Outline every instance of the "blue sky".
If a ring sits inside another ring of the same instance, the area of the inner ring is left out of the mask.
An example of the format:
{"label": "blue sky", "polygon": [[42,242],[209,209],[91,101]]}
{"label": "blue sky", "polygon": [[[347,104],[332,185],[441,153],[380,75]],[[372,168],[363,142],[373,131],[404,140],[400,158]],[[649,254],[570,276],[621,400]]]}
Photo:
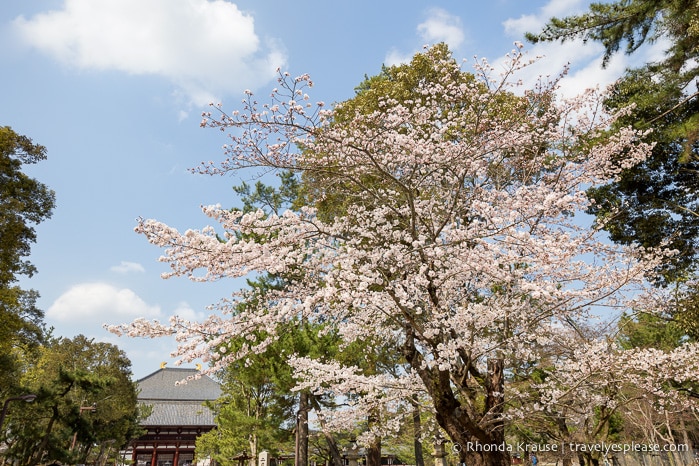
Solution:
{"label": "blue sky", "polygon": [[[225,136],[216,130],[199,128],[200,116],[210,102],[223,102],[226,109],[235,108],[246,88],[265,95],[273,86],[277,67],[296,75],[309,73],[315,84],[311,99],[334,103],[349,98],[364,76],[379,73],[382,64],[394,64],[408,59],[425,45],[446,41],[467,70],[475,54],[496,64],[527,31],[538,31],[547,19],[585,10],[587,0],[395,1],[349,1],[95,0],[4,0],[0,5],[0,90],[0,125],[7,125],[48,148],[48,160],[25,170],[56,191],[57,207],[51,220],[40,225],[30,259],[40,271],[21,285],[39,290],[47,324],[54,327],[56,335],[70,337],[79,334],[116,344],[131,358],[135,379],[156,371],[162,361],[172,364],[173,341],[118,338],[104,331],[101,325],[128,322],[137,316],[165,320],[174,313],[189,318],[204,317],[209,306],[241,286],[241,282],[192,283],[184,279],[160,279],[165,267],[156,261],[161,251],[133,232],[137,217],[156,218],[181,229],[200,228],[208,223],[198,206],[218,203],[233,206],[237,203],[232,187],[245,178],[192,175],[186,169],[221,157]],[[570,61],[572,73],[564,80],[563,91],[573,94],[587,87],[614,81],[630,63],[628,57],[616,56],[605,71],[600,68],[600,46],[575,43],[524,46],[528,54],[545,56],[524,78],[557,73]],[[654,57],[658,46],[633,58],[638,61]]]}

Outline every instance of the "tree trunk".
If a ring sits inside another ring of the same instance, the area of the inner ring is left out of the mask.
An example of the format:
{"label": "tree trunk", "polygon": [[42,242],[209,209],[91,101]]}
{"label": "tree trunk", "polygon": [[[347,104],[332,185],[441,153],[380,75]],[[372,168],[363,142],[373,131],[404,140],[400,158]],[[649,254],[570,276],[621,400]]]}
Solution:
{"label": "tree trunk", "polygon": [[[567,410],[564,408],[561,413],[554,413],[553,418],[556,426],[557,426],[561,441],[560,440],[561,448],[560,457],[562,462],[562,466],[572,466],[573,462],[573,453],[570,449],[567,443],[570,438],[569,428],[567,427],[566,414]],[[583,466],[581,463],[579,466]]]}
{"label": "tree trunk", "polygon": [[256,466],[257,462],[258,450],[258,438],[256,434],[249,434],[248,441],[250,452],[249,466]]}
{"label": "tree trunk", "polygon": [[[511,459],[505,443],[504,426],[504,360],[499,357],[493,357],[487,360],[487,374],[477,374],[479,390],[486,397],[483,409],[468,405],[463,405],[454,392],[452,386],[453,380],[450,373],[437,367],[430,367],[423,356],[416,348],[414,330],[406,325],[403,353],[410,366],[421,378],[434,404],[437,422],[445,431],[458,451],[460,462],[465,463],[469,466],[511,466]],[[477,369],[471,365],[469,373],[478,373]],[[465,386],[467,382],[464,378],[464,389],[473,391],[473,387]],[[468,355],[463,356],[465,361]]]}
{"label": "tree trunk", "polygon": [[381,438],[376,437],[366,449],[366,466],[381,466]]}
{"label": "tree trunk", "polygon": [[[371,442],[366,448],[366,466],[381,466],[381,437],[374,437]],[[378,421],[378,417],[375,413],[371,413],[368,418],[368,426],[370,427]]]}
{"label": "tree trunk", "polygon": [[685,421],[681,414],[680,416],[680,426],[684,444],[690,451],[693,450],[693,446],[691,443],[685,423]]}
{"label": "tree trunk", "polygon": [[309,396],[306,391],[301,391],[299,395],[299,407],[297,417],[295,461],[295,466],[308,466],[308,424]]}
{"label": "tree trunk", "polygon": [[421,439],[422,432],[421,427],[421,422],[420,411],[417,402],[417,395],[413,396],[414,401],[412,415],[413,425],[414,446],[415,464],[417,466],[424,466],[424,460],[422,444]]}
{"label": "tree trunk", "polygon": [[328,445],[329,451],[331,456],[332,466],[344,466],[343,458],[334,436],[325,429],[325,421],[320,411],[320,404],[316,396],[311,395],[309,398],[310,403],[317,414],[318,421],[320,425],[323,435]]}
{"label": "tree trunk", "polygon": [[[499,357],[492,357],[487,360],[487,369],[482,386],[485,397],[485,404],[481,417],[477,422],[463,409],[451,390],[442,390],[451,398],[446,406],[453,407],[448,410],[443,408],[442,414],[438,413],[438,420],[454,442],[460,446],[459,452],[460,462],[465,463],[469,466],[511,466],[511,457],[506,445],[504,426],[504,360]],[[446,384],[447,375],[443,376]]]}
{"label": "tree trunk", "polygon": [[49,438],[55,422],[59,417],[58,405],[51,406],[52,411],[52,415],[45,430],[44,435],[40,443],[33,454],[29,459],[28,466],[35,466],[41,462],[42,462],[44,454],[48,446]]}
{"label": "tree trunk", "polygon": [[[572,453],[568,452],[566,454],[564,451],[561,457],[562,466],[572,466],[572,459],[571,454]],[[565,446],[561,448],[563,449],[567,448]]]}

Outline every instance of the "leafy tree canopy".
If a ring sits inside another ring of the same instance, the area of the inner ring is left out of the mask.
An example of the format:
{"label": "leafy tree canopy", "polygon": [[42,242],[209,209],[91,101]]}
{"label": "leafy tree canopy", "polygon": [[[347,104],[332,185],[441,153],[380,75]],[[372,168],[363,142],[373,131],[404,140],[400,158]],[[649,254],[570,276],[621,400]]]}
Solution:
{"label": "leafy tree canopy", "polygon": [[38,293],[33,290],[25,290],[16,285],[20,276],[31,277],[37,270],[26,258],[30,253],[30,245],[36,241],[35,225],[50,217],[55,204],[54,192],[42,183],[26,175],[22,170],[24,165],[38,163],[46,158],[46,148],[33,142],[28,137],[17,134],[9,126],[0,127],[0,374],[6,382],[5,389],[17,379],[18,352],[25,351],[40,342],[43,336],[43,312],[36,307]]}
{"label": "leafy tree canopy", "polygon": [[25,369],[20,382],[24,393],[32,393],[37,395],[35,402],[20,407],[13,405],[3,428],[2,437],[7,446],[4,457],[12,460],[17,464],[29,466],[56,461],[68,464],[86,463],[89,456],[94,462],[96,450],[105,455],[109,449],[113,455],[140,431],[135,383],[131,381],[130,362],[121,351],[112,344],[96,342],[80,335],[73,339],[61,338],[51,338],[39,349],[37,358],[25,362]]}
{"label": "leafy tree canopy", "polygon": [[50,218],[55,202],[55,193],[45,185],[21,172],[22,164],[33,164],[46,159],[46,148],[33,143],[28,137],[19,135],[8,127],[0,127],[0,230],[2,234],[0,238],[0,285],[6,286],[17,281],[19,275],[32,276],[36,270],[34,266],[23,258],[29,255],[31,243],[35,242],[36,236],[33,225]]}

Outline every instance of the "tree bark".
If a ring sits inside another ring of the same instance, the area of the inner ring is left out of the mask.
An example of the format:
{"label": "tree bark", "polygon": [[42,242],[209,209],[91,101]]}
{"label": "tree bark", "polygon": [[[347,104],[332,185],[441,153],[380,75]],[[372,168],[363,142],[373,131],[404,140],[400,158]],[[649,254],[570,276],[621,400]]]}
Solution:
{"label": "tree bark", "polygon": [[[453,379],[448,371],[429,366],[420,352],[416,348],[413,328],[405,327],[406,337],[403,349],[404,355],[411,367],[420,377],[434,403],[437,421],[457,447],[460,462],[465,463],[469,466],[510,466],[511,459],[506,447],[504,431],[504,359],[494,356],[487,361],[487,374],[479,374],[474,367],[469,370],[479,377],[479,389],[485,397],[485,403],[482,409],[477,411],[475,407],[462,405],[452,388]],[[464,390],[472,390],[464,385]]]}
{"label": "tree bark", "polygon": [[301,391],[299,395],[299,407],[297,415],[296,441],[295,466],[308,466],[309,457],[308,456],[308,413],[310,408],[309,403],[309,394],[305,391]]}
{"label": "tree bark", "polygon": [[325,421],[320,411],[320,404],[317,398],[311,395],[309,399],[311,405],[317,414],[319,424],[320,424],[323,435],[326,440],[331,457],[332,465],[335,466],[344,466],[343,458],[334,436],[325,429]]}
{"label": "tree bark", "polygon": [[[366,466],[381,466],[381,437],[374,437],[371,442],[366,448]],[[368,424],[370,427],[377,422],[378,417],[374,414],[370,414],[368,418]]]}
{"label": "tree bark", "polygon": [[381,439],[376,437],[366,449],[366,466],[381,466]]}
{"label": "tree bark", "polygon": [[687,429],[686,427],[684,418],[680,414],[680,426],[684,445],[691,450],[693,450],[693,446],[691,441],[690,440]]}
{"label": "tree bark", "polygon": [[414,446],[415,466],[425,466],[421,438],[422,433],[420,411],[417,402],[417,395],[413,396],[414,401],[412,415],[413,425]]}
{"label": "tree bark", "polygon": [[562,463],[562,466],[572,466],[573,462],[572,459],[573,453],[568,446],[566,442],[569,438],[570,433],[567,424],[566,419],[564,414],[557,413],[554,416],[555,423],[558,429],[561,440],[561,451],[560,455]]}

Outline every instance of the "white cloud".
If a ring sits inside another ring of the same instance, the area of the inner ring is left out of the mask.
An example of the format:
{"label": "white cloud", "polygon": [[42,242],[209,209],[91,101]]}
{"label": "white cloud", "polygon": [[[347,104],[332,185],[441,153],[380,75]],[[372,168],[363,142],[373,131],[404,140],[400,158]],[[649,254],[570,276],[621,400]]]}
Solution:
{"label": "white cloud", "polygon": [[[583,43],[582,38],[564,42],[544,42],[533,45],[525,44],[527,55],[543,57],[533,65],[520,72],[517,76],[524,81],[526,86],[530,86],[540,77],[556,77],[569,65],[570,71],[560,84],[559,95],[571,97],[578,94],[591,87],[604,87],[611,84],[622,76],[627,68],[639,66],[645,62],[656,60],[666,46],[662,41],[643,47],[631,56],[620,53],[613,56],[605,68],[602,67],[603,46],[596,42]],[[536,13],[506,20],[503,24],[506,34],[517,40],[523,40],[525,32],[539,32],[551,17],[562,17],[585,12],[589,3],[578,0],[551,0]]]}
{"label": "white cloud", "polygon": [[584,12],[588,3],[581,0],[552,0],[542,7],[537,14],[531,14],[523,15],[518,18],[510,18],[504,21],[503,25],[507,34],[520,40],[526,32],[536,33],[542,29],[551,17],[563,17]]}
{"label": "white cloud", "polygon": [[137,273],[144,273],[145,271],[144,267],[139,263],[132,262],[126,261],[121,261],[120,265],[110,267],[111,271],[122,274]]}
{"label": "white cloud", "polygon": [[433,8],[428,11],[428,18],[417,26],[417,30],[423,40],[432,45],[441,42],[445,42],[451,50],[457,50],[464,41],[465,37],[460,17],[449,14],[446,10],[438,8]]}
{"label": "white cloud", "polygon": [[111,285],[103,283],[82,283],[74,286],[60,296],[49,308],[46,313],[46,318],[64,323],[87,324],[91,323],[120,322],[125,319],[130,319],[138,317],[153,318],[161,315],[160,306],[149,305],[134,292],[128,288],[119,289]]}
{"label": "white cloud", "polygon": [[186,302],[180,302],[177,307],[172,314],[173,316],[177,316],[182,319],[193,322],[205,320],[208,316],[205,312],[198,312],[191,308],[191,306]]}
{"label": "white cloud", "polygon": [[[538,57],[534,63],[517,72],[516,78],[522,80],[525,88],[531,88],[540,80],[556,79],[568,67],[568,74],[561,80],[558,94],[562,96],[571,97],[582,93],[585,89],[598,86],[604,87],[612,83],[620,77],[625,69],[626,57],[620,56],[613,59],[607,68],[602,68],[602,54],[603,50],[601,45],[591,43],[584,46],[580,41],[550,44],[538,44],[534,46],[525,46],[526,60],[530,57]],[[493,63],[496,69],[500,69],[496,59]]]}
{"label": "white cloud", "polygon": [[[419,37],[422,42],[419,46],[434,45],[441,42],[445,42],[449,47],[453,51],[457,50],[465,40],[466,36],[464,32],[461,20],[458,16],[452,15],[445,10],[440,8],[432,8],[427,10],[426,19],[417,26],[417,32]],[[401,53],[397,48],[392,48],[387,54],[384,60],[385,66],[393,66],[407,63],[422,49],[415,49],[411,52],[405,53]]]}
{"label": "white cloud", "polygon": [[83,69],[116,70],[139,75],[157,75],[168,79],[195,104],[203,104],[229,93],[239,94],[244,88],[253,88],[273,78],[277,68],[285,66],[286,58],[279,45],[269,40],[263,45],[255,30],[253,17],[240,11],[235,4],[221,0],[64,0],[63,9],[39,14],[27,19],[21,16],[15,19],[14,24],[24,42],[48,54],[60,62]]}
{"label": "white cloud", "polygon": [[585,66],[572,70],[561,82],[560,94],[569,97],[581,94],[586,89],[593,87],[598,86],[602,89],[618,80],[623,74],[628,65],[627,57],[619,55],[613,57],[605,68],[602,68],[602,48],[600,45],[596,59],[588,62]]}
{"label": "white cloud", "polygon": [[394,48],[389,51],[384,60],[384,64],[387,66],[394,66],[410,62],[413,56],[410,52],[409,54],[404,54],[400,53],[397,49]]}

